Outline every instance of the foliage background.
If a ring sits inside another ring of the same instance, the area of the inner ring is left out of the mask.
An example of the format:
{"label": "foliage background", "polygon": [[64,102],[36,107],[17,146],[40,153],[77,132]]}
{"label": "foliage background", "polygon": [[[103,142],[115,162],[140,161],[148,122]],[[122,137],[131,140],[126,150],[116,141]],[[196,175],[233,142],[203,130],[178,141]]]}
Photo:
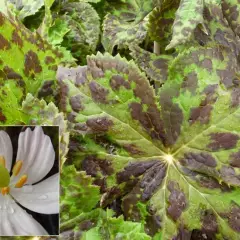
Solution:
{"label": "foliage background", "polygon": [[180,0],[154,0],[150,1],[136,0],[72,0],[56,1],[52,0],[24,1],[10,0],[1,3],[0,28],[0,71],[0,121],[4,124],[43,124],[60,125],[60,152],[62,173],[61,182],[61,239],[160,239],[240,239],[240,212],[239,201],[240,171],[239,138],[240,102],[239,45],[240,27],[239,0]]}

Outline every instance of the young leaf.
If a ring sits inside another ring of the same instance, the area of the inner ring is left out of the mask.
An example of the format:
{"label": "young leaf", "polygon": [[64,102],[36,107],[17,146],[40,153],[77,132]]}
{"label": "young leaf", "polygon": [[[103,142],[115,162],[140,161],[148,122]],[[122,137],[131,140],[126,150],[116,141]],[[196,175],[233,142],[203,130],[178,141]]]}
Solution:
{"label": "young leaf", "polygon": [[66,23],[63,19],[57,18],[54,22],[52,26],[49,28],[48,33],[48,41],[50,44],[57,45],[62,43],[64,36],[70,31],[70,27],[69,29],[67,22]]}
{"label": "young leaf", "polygon": [[[114,199],[122,198],[122,210],[126,219],[143,222],[147,233],[157,239],[177,239],[181,236],[187,237],[200,231],[208,237],[220,239],[230,238],[234,240],[239,238],[240,228],[238,217],[240,210],[240,203],[239,199],[240,189],[239,151],[240,143],[240,99],[239,82],[235,73],[240,70],[234,52],[216,45],[211,47],[190,48],[181,53],[170,65],[167,81],[161,89],[159,95],[155,95],[153,90],[145,76],[132,61],[128,62],[119,56],[113,57],[108,54],[89,57],[87,70],[78,78],[60,81],[62,101],[62,107],[69,119],[74,125],[75,131],[86,135],[81,151],[76,151],[74,162],[78,167],[94,178],[94,182],[101,187],[102,196],[99,204],[103,207],[109,205]],[[109,147],[111,143],[116,149],[109,155]]]}
{"label": "young leaf", "polygon": [[180,5],[176,13],[176,17],[173,24],[173,34],[172,39],[168,46],[167,45],[166,50],[176,47],[177,45],[185,43],[191,37],[192,33],[198,24],[203,23],[203,9],[204,5],[203,0],[181,0]]}

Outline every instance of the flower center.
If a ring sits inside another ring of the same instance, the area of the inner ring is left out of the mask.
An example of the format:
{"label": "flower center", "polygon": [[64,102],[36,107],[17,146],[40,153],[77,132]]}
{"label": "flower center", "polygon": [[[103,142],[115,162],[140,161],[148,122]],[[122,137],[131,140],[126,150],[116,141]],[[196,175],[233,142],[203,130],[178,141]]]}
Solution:
{"label": "flower center", "polygon": [[[2,156],[0,156],[0,188],[2,195],[8,194],[10,191],[10,175],[6,167],[5,166],[5,158]],[[12,177],[16,177],[19,173],[22,167],[23,161],[19,160],[20,161],[16,161],[12,171]],[[27,175],[22,175],[19,179],[14,186],[16,188],[20,188],[26,183],[27,179]]]}

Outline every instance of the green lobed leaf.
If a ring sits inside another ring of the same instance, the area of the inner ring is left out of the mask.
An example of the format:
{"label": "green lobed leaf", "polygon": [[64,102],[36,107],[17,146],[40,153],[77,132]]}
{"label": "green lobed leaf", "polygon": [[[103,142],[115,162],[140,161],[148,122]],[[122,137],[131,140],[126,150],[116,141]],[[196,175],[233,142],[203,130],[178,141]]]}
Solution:
{"label": "green lobed leaf", "polygon": [[109,210],[107,210],[107,216],[106,221],[104,221],[101,227],[102,229],[102,233],[105,238],[103,239],[111,239],[138,240],[148,240],[152,239],[145,233],[144,232],[144,228],[142,224],[134,222],[128,221],[124,221],[123,215],[117,218],[111,216],[111,212],[109,215]]}
{"label": "green lobed leaf", "polygon": [[0,121],[5,124],[8,125],[20,124],[26,121],[27,117],[25,113],[20,110],[21,106],[21,101],[23,98],[23,91],[21,87],[13,80],[9,80],[4,82],[0,80],[1,84],[2,84],[0,88]]}
{"label": "green lobed leaf", "polygon": [[82,213],[91,211],[97,204],[99,200],[100,195],[99,194],[99,187],[92,185],[93,181],[90,175],[88,177],[84,171],[78,172],[73,165],[69,166],[65,166],[62,171],[61,180],[61,202],[60,206],[61,210],[61,220],[62,224],[67,221],[82,214]]}
{"label": "green lobed leaf", "polygon": [[238,73],[239,65],[235,53],[226,47],[215,45],[184,50],[169,65],[168,78],[156,96],[144,74],[140,72],[133,61],[128,62],[119,56],[113,57],[108,54],[88,57],[88,67],[64,70],[65,74],[71,73],[69,79],[62,72],[59,82],[61,89],[61,106],[69,121],[73,123],[75,134],[80,134],[75,143],[77,147],[74,156],[74,165],[93,177],[95,184],[99,185],[102,194],[99,206],[106,207],[116,199],[122,198],[122,209],[125,219],[144,223],[145,232],[156,239],[177,239],[184,235],[187,240],[192,235],[200,232],[210,238],[222,239],[227,238],[237,240],[240,235],[240,226],[237,217],[240,213],[240,203],[239,199],[240,189],[240,169],[239,160],[240,132],[239,124],[240,116],[240,93]]}
{"label": "green lobed leaf", "polygon": [[70,31],[70,27],[69,29],[67,22],[59,18],[57,18],[54,22],[52,26],[49,28],[48,33],[48,42],[54,45],[57,45],[62,43],[64,36]]}
{"label": "green lobed leaf", "polygon": [[178,10],[177,10],[175,19],[173,25],[173,34],[172,39],[168,46],[167,45],[166,50],[176,47],[177,45],[185,43],[191,37],[192,33],[198,24],[203,23],[203,10],[204,4],[203,0],[181,0]]}
{"label": "green lobed leaf", "polygon": [[98,240],[113,239],[123,239],[128,240],[132,239],[137,240],[137,239],[144,240],[149,240],[151,239],[144,231],[142,223],[136,223],[128,221],[124,221],[123,216],[117,218],[112,215],[114,215],[112,210],[108,209],[105,211],[101,209],[96,209],[85,213],[81,214],[62,225],[63,230],[60,235],[60,239],[66,239],[70,237],[79,238],[80,236],[82,240],[94,239]]}
{"label": "green lobed leaf", "polygon": [[48,105],[42,98],[41,100],[32,96],[31,94],[27,94],[26,98],[21,102],[20,100],[22,95],[21,88],[17,87],[14,81],[6,81],[5,85],[1,89],[0,99],[1,103],[1,112],[5,112],[5,115],[0,115],[0,120],[6,125],[42,125],[59,126],[59,148],[61,167],[66,160],[68,151],[69,137],[69,127],[67,122],[64,118],[63,113],[59,112],[58,108],[51,101]]}

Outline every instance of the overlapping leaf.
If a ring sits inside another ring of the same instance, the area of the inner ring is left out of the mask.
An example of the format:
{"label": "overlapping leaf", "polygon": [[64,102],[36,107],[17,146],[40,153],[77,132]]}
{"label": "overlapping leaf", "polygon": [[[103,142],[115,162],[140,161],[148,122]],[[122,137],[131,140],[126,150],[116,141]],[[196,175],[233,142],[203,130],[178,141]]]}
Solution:
{"label": "overlapping leaf", "polygon": [[15,13],[21,21],[22,20],[25,18],[25,17],[33,15],[43,6],[44,6],[44,0],[20,0],[22,1],[16,0],[5,0],[8,2],[12,4],[15,8]]}
{"label": "overlapping leaf", "polygon": [[86,175],[86,173],[82,171],[78,173],[73,165],[71,166],[67,166],[63,168],[61,179],[61,215],[62,223],[75,217],[85,212],[91,211],[97,204],[99,200],[99,186],[93,186],[91,177]]}
{"label": "overlapping leaf", "polygon": [[173,25],[173,34],[172,39],[168,46],[167,45],[166,49],[169,49],[181,44],[185,43],[191,37],[192,33],[198,24],[203,23],[203,15],[204,1],[202,0],[181,0],[178,10],[177,10],[175,19]]}
{"label": "overlapping leaf", "polygon": [[103,56],[99,54],[88,58],[88,68],[79,70],[81,78],[76,77],[70,81],[61,79],[60,83],[62,91],[62,108],[67,114],[68,118],[74,125],[75,131],[87,136],[79,138],[79,147],[74,160],[76,166],[95,178],[95,183],[101,187],[102,196],[100,202],[101,206],[107,206],[116,198],[122,197],[122,210],[126,218],[144,223],[146,232],[161,239],[176,239],[182,235],[186,237],[199,231],[209,237],[238,239],[240,232],[240,228],[237,217],[240,212],[239,202],[240,186],[239,154],[240,140],[240,130],[239,126],[240,114],[240,95],[239,80],[237,76],[239,69],[238,63],[234,53],[228,49],[217,45],[210,47],[191,48],[181,53],[169,66],[168,79],[160,90],[159,97],[155,95],[145,76],[138,69],[133,62],[128,62],[118,56],[114,58],[107,54]]}
{"label": "overlapping leaf", "polygon": [[168,67],[170,64],[171,60],[174,58],[170,55],[164,55],[162,54],[159,56],[155,54],[140,48],[140,47],[136,46],[132,46],[131,48],[130,46],[131,54],[131,55],[135,61],[135,62],[147,75],[150,79],[158,82],[162,83],[166,81],[168,77]]}
{"label": "overlapping leaf", "polygon": [[121,4],[113,12],[106,15],[103,25],[103,32],[102,43],[106,51],[112,52],[114,47],[118,46],[119,49],[123,48],[127,48],[129,44],[137,44],[141,43],[145,39],[147,32],[146,25],[147,21],[146,17],[149,12],[155,7],[152,1],[135,0],[131,0]]}
{"label": "overlapping leaf", "polygon": [[100,198],[99,191],[99,187],[92,185],[93,181],[89,175],[88,177],[84,171],[77,172],[74,166],[72,165],[64,168],[62,173],[61,184],[62,191],[61,200],[61,229],[62,231],[60,239],[65,239],[71,237],[86,239],[98,239],[100,240],[120,238],[129,240],[132,239],[137,239],[148,240],[151,238],[144,232],[143,225],[139,223],[135,223],[128,221],[124,221],[123,216],[116,218],[113,215],[113,211],[109,210],[105,211],[100,209],[94,209],[98,203]]}
{"label": "overlapping leaf", "polygon": [[171,0],[167,1],[162,1],[161,5],[153,10],[149,16],[149,21],[147,26],[148,28],[148,33],[151,39],[154,41],[158,42],[160,45],[160,52],[164,52],[166,47],[170,41],[172,36],[172,27],[175,17],[176,12],[179,6],[180,0],[174,1]]}
{"label": "overlapping leaf", "polygon": [[65,22],[70,30],[65,36],[61,46],[65,47],[70,51],[75,58],[80,59],[85,61],[85,59],[88,54],[92,54],[95,50],[99,39],[100,31],[100,23],[98,14],[95,10],[90,4],[82,2],[79,3],[76,2],[72,3],[67,3],[62,7],[61,12],[63,15],[60,19]]}
{"label": "overlapping leaf", "polygon": [[194,39],[202,46],[208,45],[210,46],[215,43],[216,43],[225,47],[229,48],[229,50],[233,51],[236,56],[237,57],[238,57],[240,50],[238,41],[239,41],[236,37],[234,32],[229,26],[224,16],[224,12],[222,11],[222,7],[219,0],[215,0],[213,1],[205,1],[205,6],[203,11],[204,21],[205,30],[199,27],[195,29],[194,34]]}
{"label": "overlapping leaf", "polygon": [[226,0],[222,1],[222,7],[224,15],[228,22],[230,26],[237,36],[238,35],[240,38],[240,5],[239,1],[235,0]]}
{"label": "overlapping leaf", "polygon": [[54,22],[52,26],[49,28],[48,33],[48,39],[49,43],[53,44],[54,45],[61,44],[65,35],[70,31],[70,27],[69,29],[67,22],[66,23],[63,19],[57,18]]}

